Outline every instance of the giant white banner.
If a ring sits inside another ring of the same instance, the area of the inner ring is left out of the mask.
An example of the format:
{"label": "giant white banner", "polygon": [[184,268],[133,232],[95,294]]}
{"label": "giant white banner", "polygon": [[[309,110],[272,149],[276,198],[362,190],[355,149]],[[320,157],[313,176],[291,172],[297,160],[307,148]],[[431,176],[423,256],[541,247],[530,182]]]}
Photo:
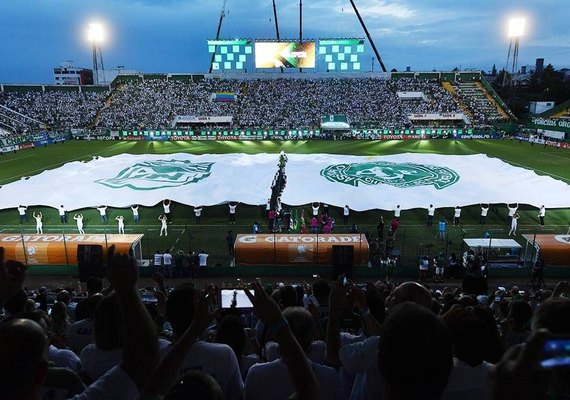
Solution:
{"label": "giant white banner", "polygon": [[56,207],[63,205],[68,210],[105,205],[117,207],[124,207],[134,204],[152,206],[167,198],[184,204],[209,206],[229,201],[237,201],[248,204],[257,205],[266,203],[271,194],[271,185],[277,168],[278,154],[261,154],[255,155],[229,154],[215,155],[211,154],[197,155],[180,153],[174,154],[131,155],[125,154],[106,158],[102,157],[86,162],[72,162],[53,170],[48,170],[32,177],[8,184],[0,188],[0,208],[16,207],[20,205],[40,205]]}
{"label": "giant white banner", "polygon": [[[289,154],[286,166],[287,183],[281,199],[284,204],[295,206],[317,201],[341,207],[347,204],[354,210],[384,209],[391,210],[399,203],[402,209],[425,208],[432,204],[436,207],[451,207],[482,203],[517,203],[554,208],[570,207],[570,185],[554,178],[538,175],[534,171],[510,165],[500,160],[483,155],[453,156],[446,155],[406,153],[386,156],[358,156],[323,154]],[[231,201],[254,205],[265,204],[269,197],[279,158],[277,154],[215,154],[195,155],[181,153],[177,154],[130,155],[125,154],[107,158],[100,157],[88,162],[73,162],[56,169],[8,184],[0,188],[0,208],[40,205],[56,207],[63,205],[69,210],[102,205],[124,207],[134,204],[152,206],[167,198],[184,204],[209,206]]]}
{"label": "giant white banner", "polygon": [[570,207],[570,185],[550,177],[537,175],[534,171],[513,166],[498,159],[479,154],[468,156],[404,153],[395,155],[370,157],[324,154],[303,155],[289,154],[286,168],[287,186],[282,196],[282,202],[291,205],[298,205],[316,201],[323,202],[341,207],[348,204],[351,209],[359,211],[374,209],[393,210],[398,203],[403,209],[426,208],[432,203],[435,207],[452,207],[483,203],[514,203],[529,204],[539,207],[544,204],[547,208]]}

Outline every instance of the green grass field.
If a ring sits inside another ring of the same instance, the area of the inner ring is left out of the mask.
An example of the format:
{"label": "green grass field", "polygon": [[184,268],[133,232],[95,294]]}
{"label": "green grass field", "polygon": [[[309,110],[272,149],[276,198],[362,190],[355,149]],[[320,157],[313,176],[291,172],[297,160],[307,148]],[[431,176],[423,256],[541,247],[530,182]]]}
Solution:
{"label": "green grass field", "polygon": [[[143,154],[147,153],[164,154],[183,152],[198,154],[211,153],[277,153],[283,149],[289,153],[326,153],[360,155],[380,155],[410,152],[466,155],[480,153],[499,158],[516,166],[533,169],[539,174],[548,175],[570,184],[570,157],[568,151],[506,139],[502,140],[434,140],[402,141],[292,141],[236,142],[231,141],[209,142],[165,142],[75,141],[1,155],[0,160],[0,186],[4,184],[60,166],[70,161],[89,160],[94,156],[111,156],[122,153]],[[169,236],[158,238],[159,224],[157,218],[162,210],[161,206],[141,209],[141,225],[132,225],[131,209],[108,209],[109,225],[101,225],[98,213],[95,209],[83,210],[86,233],[116,232],[115,215],[125,215],[126,233],[144,233],[143,255],[148,258],[157,249],[207,250],[210,254],[209,264],[227,266],[229,262],[225,240],[228,228],[226,205],[204,208],[201,226],[195,224],[192,208],[176,203],[172,211],[174,223],[169,226]],[[431,254],[438,251],[441,244],[434,239],[437,227],[425,227],[427,210],[414,209],[402,212],[401,225],[395,246],[403,252],[403,265],[414,269],[416,254],[425,253],[425,244],[432,244]],[[483,232],[491,230],[493,237],[507,237],[507,210],[505,205],[497,205],[496,209],[492,209],[484,227],[478,224],[479,206],[465,207],[462,213],[463,227],[450,227],[448,253],[461,251],[462,237],[482,237]],[[35,224],[30,211],[43,211],[44,233],[76,233],[74,221],[65,226],[60,223],[57,210],[32,206],[29,211],[30,221],[23,225],[18,225],[18,212],[14,209],[0,210],[0,229],[5,233],[35,233]],[[570,219],[570,200],[567,209],[547,210],[547,226],[541,229],[537,224],[537,208],[521,205],[517,240],[524,246],[520,233],[566,233]],[[250,233],[253,221],[263,219],[264,206],[249,206],[239,205],[236,225],[230,226],[234,233]],[[391,211],[372,210],[365,212],[351,214],[351,222],[358,224],[361,233],[368,230],[374,235],[381,214],[388,225],[392,215]],[[337,221],[336,232],[348,232],[348,226],[338,225],[342,220],[342,209],[331,208],[331,213]],[[452,221],[453,209],[438,209],[435,216],[436,221],[442,216]]]}

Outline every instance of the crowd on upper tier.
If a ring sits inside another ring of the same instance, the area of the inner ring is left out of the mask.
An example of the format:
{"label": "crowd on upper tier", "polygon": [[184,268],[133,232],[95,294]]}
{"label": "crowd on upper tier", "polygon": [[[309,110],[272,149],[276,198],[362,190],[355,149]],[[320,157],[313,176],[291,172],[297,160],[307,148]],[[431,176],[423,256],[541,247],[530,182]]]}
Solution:
{"label": "crowd on upper tier", "polygon": [[109,253],[108,286],[99,279],[90,277],[85,288],[76,287],[33,290],[25,287],[26,266],[13,260],[0,263],[0,305],[4,310],[0,323],[0,394],[5,399],[114,399],[158,398],[175,399],[289,399],[294,393],[298,399],[523,399],[566,398],[570,393],[565,347],[570,330],[569,283],[561,281],[554,289],[528,292],[500,287],[486,292],[465,280],[462,288],[429,289],[416,282],[353,284],[347,275],[333,282],[316,277],[313,282],[263,284],[258,280],[251,284],[222,285],[221,290],[211,285],[200,291],[191,281],[169,289],[158,272],[153,288],[138,289],[135,258]]}
{"label": "crowd on upper tier", "polygon": [[[439,81],[408,78],[393,80],[374,78],[350,78],[293,79],[289,78],[240,80],[236,79],[205,79],[198,82],[183,82],[175,80],[157,79],[137,80],[119,84],[107,92],[49,91],[7,92],[0,93],[0,104],[16,112],[40,121],[52,128],[164,129],[170,128],[175,115],[207,116],[233,116],[232,127],[236,129],[319,129],[322,115],[346,115],[353,127],[378,128],[409,128],[414,126],[408,115],[415,113],[462,113],[461,106]],[[212,100],[212,94],[220,92],[228,92],[237,94],[236,100],[232,102],[217,102]],[[472,113],[477,116],[475,123],[482,126],[489,123],[484,112],[476,109],[478,103],[469,104]],[[403,100],[396,94],[403,91],[422,92],[427,100],[421,99]],[[6,120],[9,126],[22,130],[18,114],[10,114],[11,120]],[[424,127],[433,123],[425,121],[415,125]]]}

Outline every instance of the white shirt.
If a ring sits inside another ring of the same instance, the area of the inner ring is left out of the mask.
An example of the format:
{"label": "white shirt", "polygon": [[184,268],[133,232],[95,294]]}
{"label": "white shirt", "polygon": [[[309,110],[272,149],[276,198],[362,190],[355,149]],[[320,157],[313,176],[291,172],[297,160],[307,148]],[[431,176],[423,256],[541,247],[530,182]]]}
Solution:
{"label": "white shirt", "polygon": [[435,211],[435,207],[434,206],[430,206],[428,209],[428,216],[434,216]]}
{"label": "white shirt", "polygon": [[65,209],[64,207],[60,207],[58,210],[59,214],[59,216],[64,216],[65,214]]}
{"label": "white shirt", "polygon": [[124,219],[122,216],[117,219],[118,223],[118,227],[120,228],[124,228]]}
{"label": "white shirt", "polygon": [[163,258],[163,263],[165,266],[168,265],[172,265],[172,260],[173,258],[171,254],[169,253],[164,253]]}
{"label": "white shirt", "polygon": [[18,207],[18,209],[19,215],[23,216],[23,214],[24,216],[27,209],[27,207]]}
{"label": "white shirt", "polygon": [[399,218],[401,214],[401,208],[397,207],[394,211],[394,216],[397,218]]}
{"label": "white shirt", "polygon": [[514,207],[508,207],[509,211],[508,216],[511,217],[513,216],[518,209],[518,206]]}
{"label": "white shirt", "polygon": [[539,213],[539,217],[544,217],[545,215],[545,207],[541,207]]}
{"label": "white shirt", "polygon": [[106,211],[107,207],[106,206],[104,207],[98,207],[97,210],[99,210],[101,216],[102,216],[106,215]]}
{"label": "white shirt", "polygon": [[513,215],[511,222],[511,227],[516,227],[518,222],[518,218],[520,217],[514,216]]}
{"label": "white shirt", "polygon": [[458,208],[455,208],[454,212],[454,216],[455,218],[459,218],[461,214],[461,208],[457,207]]}
{"label": "white shirt", "polygon": [[69,329],[68,333],[67,344],[70,350],[71,350],[77,354],[80,354],[85,347],[93,342],[92,331],[93,333],[93,321],[88,319],[84,319],[79,321],[72,324]]}
{"label": "white shirt", "polygon": [[481,215],[482,217],[486,217],[489,209],[489,207],[481,207]]}
{"label": "white shirt", "polygon": [[344,209],[344,214],[342,215],[346,216],[349,216],[349,207],[345,206]]}
{"label": "white shirt", "polygon": [[200,253],[198,254],[199,262],[199,266],[203,267],[207,266],[207,262],[208,254],[204,253]]}
{"label": "white shirt", "polygon": [[[286,364],[280,359],[266,363],[260,363],[251,367],[246,377],[245,392],[245,398],[248,400],[287,400],[293,394],[294,389],[290,379]],[[338,374],[335,369],[317,363],[309,362],[312,368],[319,386],[319,399],[326,400],[333,400],[339,398],[339,393],[340,383]]]}
{"label": "white shirt", "polygon": [[120,367],[116,366],[92,384],[82,393],[71,398],[73,400],[92,400],[111,399],[134,400],[139,398],[139,391],[137,386],[128,374]]}
{"label": "white shirt", "polygon": [[229,210],[230,214],[235,214],[237,205],[233,205],[229,204]]}
{"label": "white shirt", "polygon": [[165,213],[170,213],[170,203],[163,203],[164,214]]}
{"label": "white shirt", "polygon": [[202,216],[201,215],[202,209],[201,207],[199,208],[194,208],[194,212],[196,217]]}
{"label": "white shirt", "polygon": [[472,367],[454,357],[454,365],[450,374],[447,386],[441,398],[443,400],[475,400],[487,398],[487,378],[488,372],[492,369],[493,365],[484,361],[483,363],[475,367]]}
{"label": "white shirt", "polygon": [[380,376],[377,365],[377,354],[378,350],[379,336],[371,336],[362,341],[342,346],[339,351],[339,357],[344,368],[348,373],[356,376],[350,398],[351,400],[360,399],[377,399],[381,398],[380,391],[381,382],[380,381]]}
{"label": "white shirt", "polygon": [[[238,362],[233,350],[225,344],[209,343],[201,341],[197,341],[192,346],[186,357],[183,365],[180,371],[180,377],[190,370],[199,370],[214,377],[220,386],[227,400],[237,400],[242,398],[243,387],[243,382]],[[161,356],[166,353],[161,352]]]}
{"label": "white shirt", "polygon": [[[106,351],[98,349],[95,344],[90,344],[84,348],[80,355],[81,361],[84,371],[91,379],[95,380],[104,375],[114,367],[120,365],[123,360],[123,350],[122,348]],[[169,341],[159,338],[158,343],[161,354],[165,353],[170,343]]]}
{"label": "white shirt", "polygon": [[138,210],[138,206],[134,207],[131,207],[133,214],[133,216],[138,216],[139,214]]}
{"label": "white shirt", "polygon": [[319,208],[319,206],[313,206],[312,204],[312,215],[314,216],[318,216]]}
{"label": "white shirt", "polygon": [[52,345],[48,346],[48,360],[54,363],[58,367],[62,367],[67,368],[77,373],[81,372],[82,368],[82,364],[79,358],[73,351],[65,349],[59,349]]}

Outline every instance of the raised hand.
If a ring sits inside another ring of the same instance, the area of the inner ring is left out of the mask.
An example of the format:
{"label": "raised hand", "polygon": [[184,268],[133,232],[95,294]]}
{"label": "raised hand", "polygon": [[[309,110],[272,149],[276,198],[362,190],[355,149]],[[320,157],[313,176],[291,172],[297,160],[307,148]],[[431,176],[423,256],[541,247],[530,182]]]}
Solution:
{"label": "raised hand", "polygon": [[115,252],[115,247],[113,244],[109,249],[107,257],[108,266],[107,273],[108,278],[112,286],[116,292],[122,292],[132,290],[136,290],[136,285],[138,277],[138,267],[135,258],[131,255]]}
{"label": "raised hand", "polygon": [[276,302],[266,293],[259,282],[256,281],[250,284],[254,291],[253,295],[249,289],[244,289],[245,293],[253,305],[254,307],[254,313],[268,326],[272,326],[277,322],[283,319],[283,317],[280,309]]}
{"label": "raised hand", "polygon": [[23,263],[17,261],[11,260],[4,262],[4,248],[0,247],[0,306],[3,305],[21,289],[27,272],[26,267]]}

